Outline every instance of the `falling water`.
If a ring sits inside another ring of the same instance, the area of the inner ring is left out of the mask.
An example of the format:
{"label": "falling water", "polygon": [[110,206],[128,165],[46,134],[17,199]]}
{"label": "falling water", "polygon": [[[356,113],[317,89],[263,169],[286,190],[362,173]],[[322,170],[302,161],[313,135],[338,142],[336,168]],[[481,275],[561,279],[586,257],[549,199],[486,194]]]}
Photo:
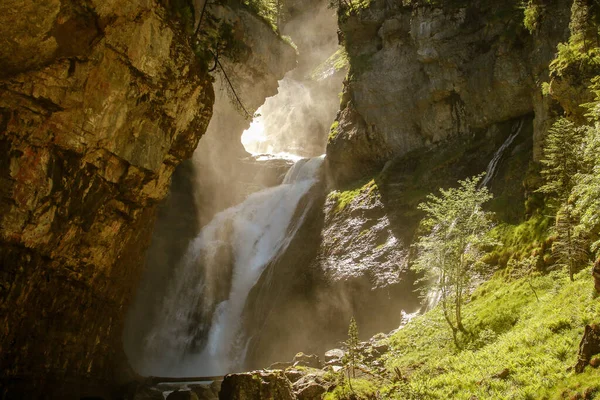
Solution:
{"label": "falling water", "polygon": [[230,372],[243,362],[244,352],[244,333],[240,332],[242,315],[246,300],[252,288],[271,259],[287,247],[302,219],[292,220],[298,204],[317,180],[318,171],[323,161],[323,157],[299,160],[287,174],[282,185],[250,195],[243,203],[219,213],[200,233],[190,246],[163,301],[160,316],[152,330],[144,339],[145,358],[139,367],[141,372],[148,375],[181,376],[218,375]]}
{"label": "falling water", "polygon": [[481,183],[479,187],[483,187],[487,186],[494,176],[496,172],[497,167],[504,153],[510,146],[516,138],[520,133],[522,129],[524,124],[524,120],[521,120],[513,125],[511,134],[498,150],[497,150],[492,159],[488,165],[484,179]]}

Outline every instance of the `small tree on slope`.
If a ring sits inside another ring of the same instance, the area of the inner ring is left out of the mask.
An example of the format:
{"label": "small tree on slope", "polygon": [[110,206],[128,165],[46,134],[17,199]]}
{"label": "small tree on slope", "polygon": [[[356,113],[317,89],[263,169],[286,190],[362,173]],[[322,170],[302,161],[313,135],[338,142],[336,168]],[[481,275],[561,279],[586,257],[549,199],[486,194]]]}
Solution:
{"label": "small tree on slope", "polygon": [[432,194],[418,207],[427,214],[420,224],[429,232],[420,237],[415,245],[418,255],[412,266],[415,271],[424,272],[424,281],[428,283],[422,291],[437,290],[440,294],[440,302],[445,319],[451,328],[455,344],[459,347],[457,332],[468,333],[462,323],[462,307],[465,295],[470,287],[474,267],[480,260],[483,248],[497,243],[487,235],[492,226],[491,213],[482,210],[482,205],[492,198],[486,187],[478,188],[478,184],[484,174],[459,182],[459,187],[446,190],[442,189],[439,197]]}
{"label": "small tree on slope", "polygon": [[544,145],[544,157],[541,162],[543,166],[541,173],[546,183],[538,191],[548,194],[554,202],[553,206],[558,209],[554,228],[557,238],[553,246],[553,252],[558,261],[558,265],[562,265],[568,268],[571,281],[573,281],[577,266],[582,264],[587,257],[588,242],[585,233],[577,229],[579,222],[576,210],[571,203],[570,199],[574,189],[577,185],[578,176],[584,166],[584,141],[588,133],[589,127],[578,127],[572,122],[562,117],[550,129]]}

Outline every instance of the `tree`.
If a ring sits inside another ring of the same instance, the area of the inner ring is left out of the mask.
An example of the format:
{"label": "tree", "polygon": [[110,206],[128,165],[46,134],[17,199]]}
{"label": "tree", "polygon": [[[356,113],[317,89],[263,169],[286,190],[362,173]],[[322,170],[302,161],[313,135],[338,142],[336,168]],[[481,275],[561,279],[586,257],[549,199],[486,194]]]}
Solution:
{"label": "tree", "polygon": [[544,185],[538,189],[538,191],[549,195],[558,202],[557,208],[566,203],[575,184],[575,175],[579,172],[583,162],[582,153],[583,140],[586,134],[586,127],[578,127],[572,122],[565,118],[560,118],[550,129],[544,145],[541,173],[545,181]]}
{"label": "tree", "polygon": [[426,215],[420,225],[428,232],[420,237],[416,243],[417,256],[411,268],[424,274],[424,281],[428,283],[422,290],[426,292],[433,290],[440,292],[440,301],[445,319],[451,329],[456,346],[460,348],[457,336],[458,332],[469,334],[462,323],[462,308],[464,297],[470,286],[475,265],[480,262],[484,247],[495,245],[497,243],[487,235],[492,226],[491,213],[482,209],[483,204],[492,198],[486,187],[478,188],[478,185],[484,174],[458,182],[459,188],[441,189],[441,196],[428,195],[426,201],[418,206]]}
{"label": "tree", "polygon": [[[358,346],[359,348],[358,327],[356,321],[353,316],[350,321],[348,332],[348,338],[345,344],[346,344],[348,350],[347,353],[346,358],[348,369],[348,377],[350,382],[350,371],[352,374],[352,378],[355,378],[355,370],[358,364],[359,360],[359,355]],[[351,383],[350,386],[351,389]]]}
{"label": "tree", "polygon": [[570,276],[570,280],[574,282],[574,275],[579,265],[583,264],[588,259],[588,242],[585,233],[577,230],[579,220],[574,212],[574,208],[572,204],[566,203],[561,207],[556,216],[555,230],[557,234],[557,239],[553,242],[552,250],[557,260],[557,265],[567,267]]}
{"label": "tree", "polygon": [[577,226],[576,233],[585,235],[592,239],[591,251],[596,253],[600,248],[600,200],[600,156],[600,79],[596,79],[591,88],[596,96],[596,100],[586,105],[589,111],[587,115],[593,126],[589,128],[588,132],[584,141],[583,162],[583,166],[581,171],[576,178],[576,184],[573,190],[573,195],[575,207],[575,212],[579,218],[579,225]]}
{"label": "tree", "polygon": [[538,191],[548,194],[555,203],[554,206],[558,209],[554,228],[557,238],[553,246],[553,252],[559,264],[568,268],[571,281],[573,281],[577,266],[587,258],[587,252],[588,244],[585,232],[578,228],[579,220],[573,201],[572,195],[576,186],[585,163],[584,152],[584,143],[590,128],[585,126],[579,127],[565,118],[561,118],[550,128],[544,147],[544,157],[541,162],[543,166],[541,173],[546,183]]}

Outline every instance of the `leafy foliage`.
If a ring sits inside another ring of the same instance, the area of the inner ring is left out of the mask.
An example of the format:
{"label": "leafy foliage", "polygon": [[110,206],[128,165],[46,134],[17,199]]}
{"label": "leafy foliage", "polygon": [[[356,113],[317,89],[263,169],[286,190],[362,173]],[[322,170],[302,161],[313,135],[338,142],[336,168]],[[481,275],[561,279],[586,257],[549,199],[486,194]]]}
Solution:
{"label": "leafy foliage", "polygon": [[461,308],[471,283],[474,268],[481,260],[483,248],[497,243],[487,234],[492,227],[490,213],[483,210],[481,206],[492,198],[486,187],[478,188],[482,175],[459,182],[459,188],[441,189],[441,196],[429,195],[426,201],[418,206],[426,215],[421,224],[429,232],[420,237],[415,245],[418,255],[412,267],[416,271],[425,273],[424,280],[430,284],[423,289],[428,291],[432,289],[439,292],[444,316],[452,331],[455,342],[458,347],[457,332],[468,333],[463,325]]}
{"label": "leafy foliage", "polygon": [[531,34],[538,28],[538,25],[542,15],[542,7],[538,4],[531,0],[529,0],[524,7],[524,24]]}

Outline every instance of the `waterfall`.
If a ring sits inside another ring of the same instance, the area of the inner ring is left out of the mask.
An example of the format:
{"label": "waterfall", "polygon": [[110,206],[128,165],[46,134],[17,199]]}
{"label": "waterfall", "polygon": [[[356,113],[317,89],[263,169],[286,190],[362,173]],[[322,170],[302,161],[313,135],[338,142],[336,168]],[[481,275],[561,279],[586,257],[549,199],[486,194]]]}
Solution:
{"label": "waterfall", "polygon": [[497,167],[504,153],[510,146],[516,138],[520,133],[522,129],[524,124],[524,120],[522,119],[513,125],[511,134],[502,145],[496,152],[494,156],[488,165],[485,176],[483,180],[480,185],[480,187],[485,187],[490,183],[496,172]]}
{"label": "waterfall", "polygon": [[138,367],[141,372],[148,375],[175,376],[220,375],[230,372],[243,362],[245,341],[244,333],[240,332],[242,316],[246,300],[252,288],[271,259],[286,248],[303,219],[292,221],[298,204],[316,182],[323,157],[299,160],[288,172],[282,184],[251,195],[242,203],[217,214],[190,245],[182,262],[178,267],[161,306],[158,320],[144,340],[145,358]]}

